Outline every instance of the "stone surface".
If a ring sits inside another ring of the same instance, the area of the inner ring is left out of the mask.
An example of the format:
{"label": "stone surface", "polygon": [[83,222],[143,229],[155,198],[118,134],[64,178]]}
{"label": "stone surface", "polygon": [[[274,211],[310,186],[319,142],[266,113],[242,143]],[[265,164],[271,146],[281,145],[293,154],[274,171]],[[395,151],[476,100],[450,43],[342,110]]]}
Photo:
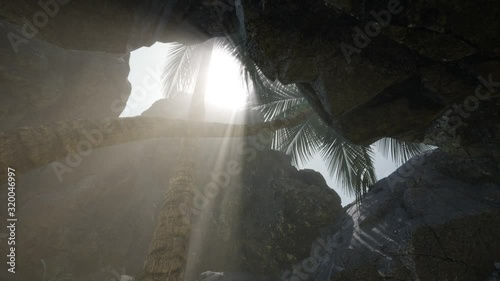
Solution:
{"label": "stone surface", "polygon": [[[219,36],[226,32],[230,32],[236,25],[236,20],[233,1],[209,1],[205,2],[194,0],[190,1],[164,0],[108,0],[70,1],[66,0],[42,1],[57,4],[52,6],[58,8],[44,9],[37,1],[27,0],[14,1],[1,1],[0,6],[0,17],[11,23],[21,26],[27,25],[26,33],[18,32],[19,36],[28,37],[34,36],[38,39],[43,40],[67,49],[125,54],[132,50],[145,46],[149,46],[158,41],[171,42],[200,43],[210,37]],[[47,10],[51,12],[47,17]]]}
{"label": "stone surface", "polygon": [[[499,167],[500,121],[497,82],[500,78],[499,51],[499,2],[494,0],[466,1],[400,1],[404,11],[391,17],[390,23],[364,47],[345,58],[345,44],[355,45],[352,33],[356,27],[363,29],[372,19],[372,14],[387,9],[387,1],[326,1],[284,0],[252,2],[243,0],[244,27],[239,25],[231,0],[222,12],[213,2],[184,1],[73,1],[60,7],[60,11],[48,20],[27,43],[20,43],[18,55],[9,41],[9,31],[20,36],[24,16],[29,21],[43,9],[34,1],[2,1],[0,5],[1,30],[5,36],[0,43],[2,95],[0,108],[3,130],[42,122],[83,117],[117,116],[110,111],[113,101],[130,91],[125,78],[128,71],[126,55],[130,50],[159,41],[200,42],[207,38],[244,29],[243,46],[251,58],[268,77],[287,83],[298,83],[317,112],[328,124],[353,142],[368,143],[385,136],[437,144],[455,156],[447,155],[440,151],[416,158],[387,179],[379,181],[359,205],[352,205],[341,212],[339,198],[316,172],[295,170],[284,155],[264,149],[270,144],[260,144],[254,149],[240,141],[205,140],[200,158],[199,195],[214,180],[210,173],[226,169],[231,156],[237,155],[237,163],[244,167],[228,187],[209,200],[201,199],[202,212],[197,217],[189,263],[190,280],[195,280],[203,271],[248,272],[240,274],[205,274],[204,278],[246,278],[250,276],[281,275],[293,280],[292,266],[298,263],[309,280],[498,280],[500,222]],[[31,269],[16,276],[30,281],[43,275],[40,260],[46,261],[49,277],[62,270],[83,280],[104,279],[137,272],[144,260],[154,226],[155,217],[175,162],[177,140],[153,140],[94,151],[59,181],[49,165],[20,178],[19,208],[19,267]],[[181,106],[171,106],[160,100],[147,114],[182,117]],[[328,255],[317,258],[316,245],[326,242]],[[463,107],[451,116],[440,117],[455,104]],[[226,121],[230,118],[223,114],[213,120]],[[474,97],[481,100],[478,106],[473,105]],[[255,138],[244,140],[255,146]],[[482,88],[479,97],[476,90],[480,84]]]}
{"label": "stone surface", "polygon": [[[201,254],[193,253],[190,259],[200,262],[191,266],[205,270],[241,272],[250,272],[260,275],[278,275],[287,265],[308,256],[309,248],[307,241],[312,242],[319,234],[318,229],[335,220],[341,211],[340,198],[328,188],[324,180],[320,174],[311,170],[297,171],[289,165],[291,159],[273,151],[265,151],[246,165],[241,175],[238,189],[228,189],[226,193],[219,196],[208,205],[206,209],[211,210],[199,217],[198,226],[206,225],[210,220],[215,222],[212,227],[195,229],[196,237],[192,237],[193,241],[201,240],[204,250]],[[195,273],[195,271],[188,268],[188,272]]]}
{"label": "stone surface", "polygon": [[[268,77],[287,83],[300,83],[309,101],[323,119],[351,142],[366,144],[387,136],[408,140],[422,140],[427,136],[426,130],[436,126],[435,122],[454,102],[470,97],[481,82],[476,78],[484,74],[476,66],[494,63],[500,53],[500,22],[500,3],[495,0],[465,1],[400,0],[363,2],[346,0],[310,1],[301,0],[251,1],[195,1],[155,0],[72,1],[59,7],[60,11],[38,30],[36,37],[68,49],[73,49],[122,53],[160,41],[200,42],[209,37],[225,35],[236,37],[251,58]],[[0,7],[0,16],[11,23],[24,24],[23,17],[29,20],[42,9],[35,1],[22,0],[14,2],[3,1]],[[487,111],[486,116],[499,111],[497,106]],[[486,74],[499,73],[497,66]],[[485,130],[499,130],[495,127],[483,126]],[[488,100],[496,103],[498,97]],[[495,74],[493,81],[500,79]],[[467,132],[459,136],[467,137]]]}
{"label": "stone surface", "polygon": [[[487,0],[471,4],[466,1],[449,3],[430,1],[378,1],[367,3],[360,3],[352,1],[294,1],[282,0],[266,3],[265,8],[258,8],[249,1],[244,1],[246,12],[247,43],[249,54],[267,75],[285,83],[300,82],[310,102],[324,120],[351,141],[358,143],[370,143],[383,136],[415,139],[424,137],[418,130],[427,128],[456,99],[462,99],[474,94],[475,87],[481,83],[476,78],[480,73],[475,70],[474,64],[492,62],[500,49],[498,38],[500,27],[496,19],[500,12],[499,2]],[[366,33],[365,28],[374,19],[372,13],[387,13],[389,2],[399,2],[400,12],[392,14],[391,19],[378,35],[369,37],[364,35],[367,43],[357,44],[352,36],[357,27]],[[346,56],[348,48],[357,49]]]}
{"label": "stone surface", "polygon": [[[277,280],[335,281],[354,280],[419,280],[423,281],[446,280],[480,280],[489,281],[498,280],[499,274],[500,244],[497,239],[500,235],[500,166],[490,158],[478,157],[472,159],[449,155],[439,149],[414,158],[388,177],[377,182],[359,204],[350,204],[344,208],[344,215],[335,223],[321,230],[321,235],[311,244],[309,257],[290,265]],[[198,280],[240,280],[235,278],[223,279],[224,273],[206,273]]]}
{"label": "stone surface", "polygon": [[387,178],[374,185],[361,204],[348,207],[341,223],[324,230],[323,238],[336,237],[333,247],[333,254],[325,258],[314,273],[309,274],[310,280],[322,281],[345,280],[484,280],[495,270],[494,264],[500,257],[500,244],[498,240],[500,233],[500,181],[495,177],[499,172],[499,166],[487,159],[467,159],[449,156],[441,151],[435,151],[413,159]]}
{"label": "stone surface", "polygon": [[35,39],[19,46],[19,53],[15,52],[7,39],[7,35],[15,31],[19,27],[0,21],[0,83],[2,87],[0,94],[0,132],[24,126],[31,126],[48,122],[92,117],[93,118],[116,117],[121,113],[130,94],[131,88],[127,79],[129,71],[128,60],[128,55],[113,55],[95,52],[87,52],[66,50],[51,44]]}

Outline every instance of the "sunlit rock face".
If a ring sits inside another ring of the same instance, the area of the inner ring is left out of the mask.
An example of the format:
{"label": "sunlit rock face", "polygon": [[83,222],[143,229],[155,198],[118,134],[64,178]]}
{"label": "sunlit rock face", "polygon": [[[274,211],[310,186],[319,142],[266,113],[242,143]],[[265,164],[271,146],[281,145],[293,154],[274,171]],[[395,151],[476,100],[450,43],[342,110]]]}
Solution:
{"label": "sunlit rock face", "polygon": [[[46,265],[46,276],[52,277],[59,271],[73,276],[77,281],[100,280],[114,280],[120,274],[135,275],[142,268],[156,224],[156,219],[179,155],[179,139],[155,139],[94,150],[80,161],[73,159],[76,164],[70,172],[62,174],[62,183],[50,165],[35,170],[19,178],[18,186],[24,188],[18,195],[18,257],[18,267],[27,270],[20,270],[16,276],[20,280],[39,280],[43,274],[42,258]],[[179,209],[187,214],[194,214],[195,221],[191,239],[187,273],[193,281],[203,272],[209,270],[220,271],[253,272],[268,276],[277,275],[289,265],[307,256],[309,244],[319,235],[319,229],[334,222],[341,211],[340,197],[327,186],[322,176],[314,171],[299,171],[293,167],[288,156],[268,149],[269,144],[256,139],[229,139],[205,138],[200,141],[200,154],[197,160],[197,202],[194,210]],[[143,115],[182,118],[187,115],[190,99],[181,97],[173,101],[159,100]],[[207,107],[206,120],[222,122],[259,122],[262,118],[257,114],[235,114]],[[0,280],[10,280],[5,272],[0,272]],[[6,243],[0,243],[0,251],[5,252]],[[7,200],[2,193],[0,200]],[[6,219],[2,213],[0,219]],[[5,262],[5,256],[0,261]]]}
{"label": "sunlit rock face", "polygon": [[34,38],[14,48],[7,38],[21,28],[0,20],[0,83],[1,87],[0,96],[0,131],[56,121],[86,118],[118,117],[122,111],[129,96],[131,88],[127,78],[129,72],[128,55],[115,55],[102,53],[67,50]]}

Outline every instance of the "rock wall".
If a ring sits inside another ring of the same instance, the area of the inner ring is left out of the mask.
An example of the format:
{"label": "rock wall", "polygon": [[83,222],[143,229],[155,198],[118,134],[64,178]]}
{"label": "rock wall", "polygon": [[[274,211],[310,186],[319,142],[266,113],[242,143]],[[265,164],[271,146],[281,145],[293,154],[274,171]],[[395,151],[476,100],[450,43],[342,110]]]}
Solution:
{"label": "rock wall", "polygon": [[[231,155],[254,160],[240,163],[244,168],[236,181],[203,206],[195,228],[189,262],[190,281],[203,271],[247,271],[241,274],[204,274],[205,280],[246,280],[271,275],[306,280],[484,280],[495,271],[495,262],[499,261],[499,148],[500,140],[498,88],[499,70],[499,2],[494,0],[466,1],[387,1],[318,1],[286,0],[250,2],[242,0],[238,18],[233,1],[223,2],[225,6],[195,1],[46,1],[57,4],[58,10],[47,11],[34,0],[0,2],[0,28],[3,38],[0,42],[1,131],[16,127],[64,119],[117,116],[113,101],[124,101],[129,94],[127,57],[128,51],[160,41],[200,42],[211,36],[240,33],[245,50],[268,77],[287,83],[298,83],[317,112],[327,123],[353,142],[369,143],[383,136],[438,144],[454,156],[439,152],[417,158],[387,179],[378,182],[360,205],[349,206],[342,214],[338,197],[315,172],[294,170],[285,156],[265,149],[265,144],[253,153],[239,141],[206,140],[203,145],[199,171],[200,193],[213,180],[210,173],[224,169]],[[49,277],[61,270],[83,280],[112,278],[118,272],[133,274],[142,266],[154,226],[156,214],[176,160],[176,140],[153,140],[94,151],[59,181],[50,165],[33,171],[18,181],[23,190],[19,195],[19,267],[27,269],[15,277],[27,280],[39,278],[42,273],[41,258],[46,262]],[[318,235],[332,247],[330,254],[314,264],[315,247],[308,249]],[[171,117],[177,106],[166,108],[161,101],[147,113]],[[375,29],[384,25],[379,34],[366,40],[355,28],[365,29],[368,24]],[[371,24],[374,12],[379,16],[392,14],[387,23]],[[30,34],[21,29],[45,17]],[[290,266],[304,260],[298,270],[316,268],[299,274]],[[451,107],[454,114],[441,117]],[[432,136],[450,134],[445,138]],[[355,44],[364,38],[365,44]]]}
{"label": "rock wall", "polygon": [[[414,158],[388,177],[377,182],[359,204],[352,204],[345,207],[343,216],[335,223],[322,229],[321,234],[311,246],[308,257],[290,266],[277,280],[335,281],[356,280],[415,280],[426,281],[449,280],[499,280],[500,258],[500,167],[492,159],[482,158],[465,158],[453,156],[438,150]],[[198,279],[204,281],[269,280],[252,274],[211,273],[207,272]],[[323,245],[317,241],[324,241]]]}
{"label": "rock wall", "polygon": [[[324,120],[348,139],[357,143],[370,143],[382,137],[393,137],[405,140],[425,140],[436,145],[439,140],[429,138],[428,130],[440,125],[435,122],[453,104],[474,96],[479,84],[493,91],[489,97],[481,93],[483,103],[498,103],[498,91],[500,43],[500,25],[497,19],[500,15],[500,3],[495,0],[466,1],[400,0],[374,1],[307,1],[303,0],[251,1],[192,1],[159,0],[139,1],[135,0],[75,1],[51,0],[59,11],[42,22],[44,9],[34,1],[1,1],[0,17],[12,23],[29,25],[24,18],[33,23],[38,16],[40,23],[35,36],[67,49],[124,53],[142,46],[148,46],[157,41],[168,42],[179,41],[189,43],[200,42],[210,37],[228,35],[235,37],[250,57],[268,77],[287,83],[299,83],[306,93],[309,101]],[[475,133],[470,130],[457,132],[462,138]],[[497,126],[484,126],[483,130],[499,132]],[[484,114],[488,116],[498,111],[496,106]],[[446,146],[454,141],[447,139]],[[469,143],[465,142],[461,146],[468,147]]]}
{"label": "rock wall", "polygon": [[[144,46],[149,46],[158,41],[169,42],[200,43],[211,37],[224,35],[231,32],[237,24],[232,1],[205,2],[194,0],[187,1],[167,0],[89,0],[85,1],[77,0],[56,0],[40,1],[46,5],[40,5],[39,1],[21,0],[16,2],[8,1],[0,1],[0,17],[9,22],[27,28],[16,33],[22,38],[35,38],[46,41],[69,50],[92,51],[123,54]],[[226,15],[221,17],[221,13]]]}
{"label": "rock wall", "polygon": [[495,265],[500,259],[500,243],[498,239],[500,226],[500,167],[490,159],[484,158],[471,159],[451,156],[441,151],[434,151],[411,160],[387,178],[375,184],[360,205],[347,208],[343,221],[325,232],[335,238],[334,254],[328,258],[326,264],[320,266],[313,280],[484,280],[495,271]]}
{"label": "rock wall", "polygon": [[[246,165],[237,184],[239,188],[228,190],[207,207],[208,212],[201,216],[193,229],[194,234],[192,246],[201,245],[201,254],[193,252],[189,260],[197,262],[188,265],[186,280],[195,280],[199,273],[206,270],[236,272],[251,272],[255,274],[277,277],[285,267],[308,255],[309,249],[306,241],[311,242],[317,237],[320,228],[335,220],[341,211],[340,198],[333,190],[329,189],[320,173],[310,170],[298,171],[290,165],[290,158],[277,151],[265,151]],[[209,228],[204,227],[209,224]]]}
{"label": "rock wall", "polygon": [[[305,91],[310,102],[325,121],[350,140],[357,143],[370,143],[384,136],[413,140],[424,140],[425,129],[451,105],[474,95],[477,85],[483,85],[477,77],[493,75],[493,82],[500,79],[498,62],[500,25],[496,19],[500,14],[500,3],[488,0],[471,3],[467,1],[380,1],[299,1],[279,0],[268,2],[263,7],[257,6],[250,1],[244,1],[248,51],[253,59],[269,77],[276,78],[285,83],[300,83]],[[489,69],[480,70],[476,65],[495,64]],[[489,115],[499,110],[495,108]]]}
{"label": "rock wall", "polygon": [[129,71],[128,55],[114,55],[103,53],[66,50],[54,45],[35,39],[20,45],[17,54],[8,39],[8,35],[19,30],[19,26],[12,25],[0,20],[0,83],[2,87],[0,94],[0,132],[15,128],[68,119],[89,118],[118,117],[122,111],[130,94],[131,88],[127,79]]}

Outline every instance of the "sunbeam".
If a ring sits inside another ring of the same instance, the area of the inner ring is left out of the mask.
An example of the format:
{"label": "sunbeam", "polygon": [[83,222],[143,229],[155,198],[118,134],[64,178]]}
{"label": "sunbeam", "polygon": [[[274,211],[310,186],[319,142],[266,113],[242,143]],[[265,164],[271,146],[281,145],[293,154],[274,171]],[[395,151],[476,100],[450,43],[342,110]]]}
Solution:
{"label": "sunbeam", "polygon": [[206,100],[207,104],[219,107],[227,108],[235,110],[235,109],[239,109],[245,104],[246,93],[240,75],[239,64],[236,59],[229,54],[223,51],[224,50],[215,49],[212,54],[212,58],[206,91]]}

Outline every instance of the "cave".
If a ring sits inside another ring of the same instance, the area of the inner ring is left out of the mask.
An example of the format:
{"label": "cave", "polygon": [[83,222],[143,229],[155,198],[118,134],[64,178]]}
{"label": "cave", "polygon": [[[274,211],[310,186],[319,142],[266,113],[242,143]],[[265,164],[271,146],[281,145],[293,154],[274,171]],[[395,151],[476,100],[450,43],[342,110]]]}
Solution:
{"label": "cave", "polygon": [[[493,0],[466,1],[400,0],[371,1],[237,0],[100,0],[0,1],[0,150],[2,203],[0,241],[1,280],[147,281],[152,280],[220,281],[283,280],[324,281],[363,280],[500,280],[500,81],[500,2]],[[235,84],[232,74],[243,79],[243,90],[254,91],[254,106],[235,111],[235,88],[212,100],[215,104],[229,102],[225,109],[198,103],[201,83]],[[337,146],[327,145],[340,142],[347,155],[331,159],[361,168],[333,183],[330,179],[340,164],[323,164],[329,175],[300,163],[306,159],[340,154]],[[397,159],[397,151],[385,151],[398,164],[384,175],[369,173],[383,160],[365,165],[364,160],[373,158],[373,148],[394,145],[411,152]],[[130,76],[147,55],[134,58],[139,52],[160,47],[148,59],[157,65],[148,70],[152,77],[137,77],[147,94],[139,93]],[[217,61],[217,48],[231,55],[237,66],[219,63],[208,70],[207,61]],[[190,59],[198,78],[167,68]],[[342,185],[359,185],[346,198]],[[316,141],[288,137],[302,133]],[[201,76],[206,73],[224,73],[218,78]],[[263,111],[265,101],[276,106]],[[291,145],[283,148],[276,144],[281,140]],[[157,127],[163,123],[174,132]],[[109,132],[101,126],[108,121]]]}

